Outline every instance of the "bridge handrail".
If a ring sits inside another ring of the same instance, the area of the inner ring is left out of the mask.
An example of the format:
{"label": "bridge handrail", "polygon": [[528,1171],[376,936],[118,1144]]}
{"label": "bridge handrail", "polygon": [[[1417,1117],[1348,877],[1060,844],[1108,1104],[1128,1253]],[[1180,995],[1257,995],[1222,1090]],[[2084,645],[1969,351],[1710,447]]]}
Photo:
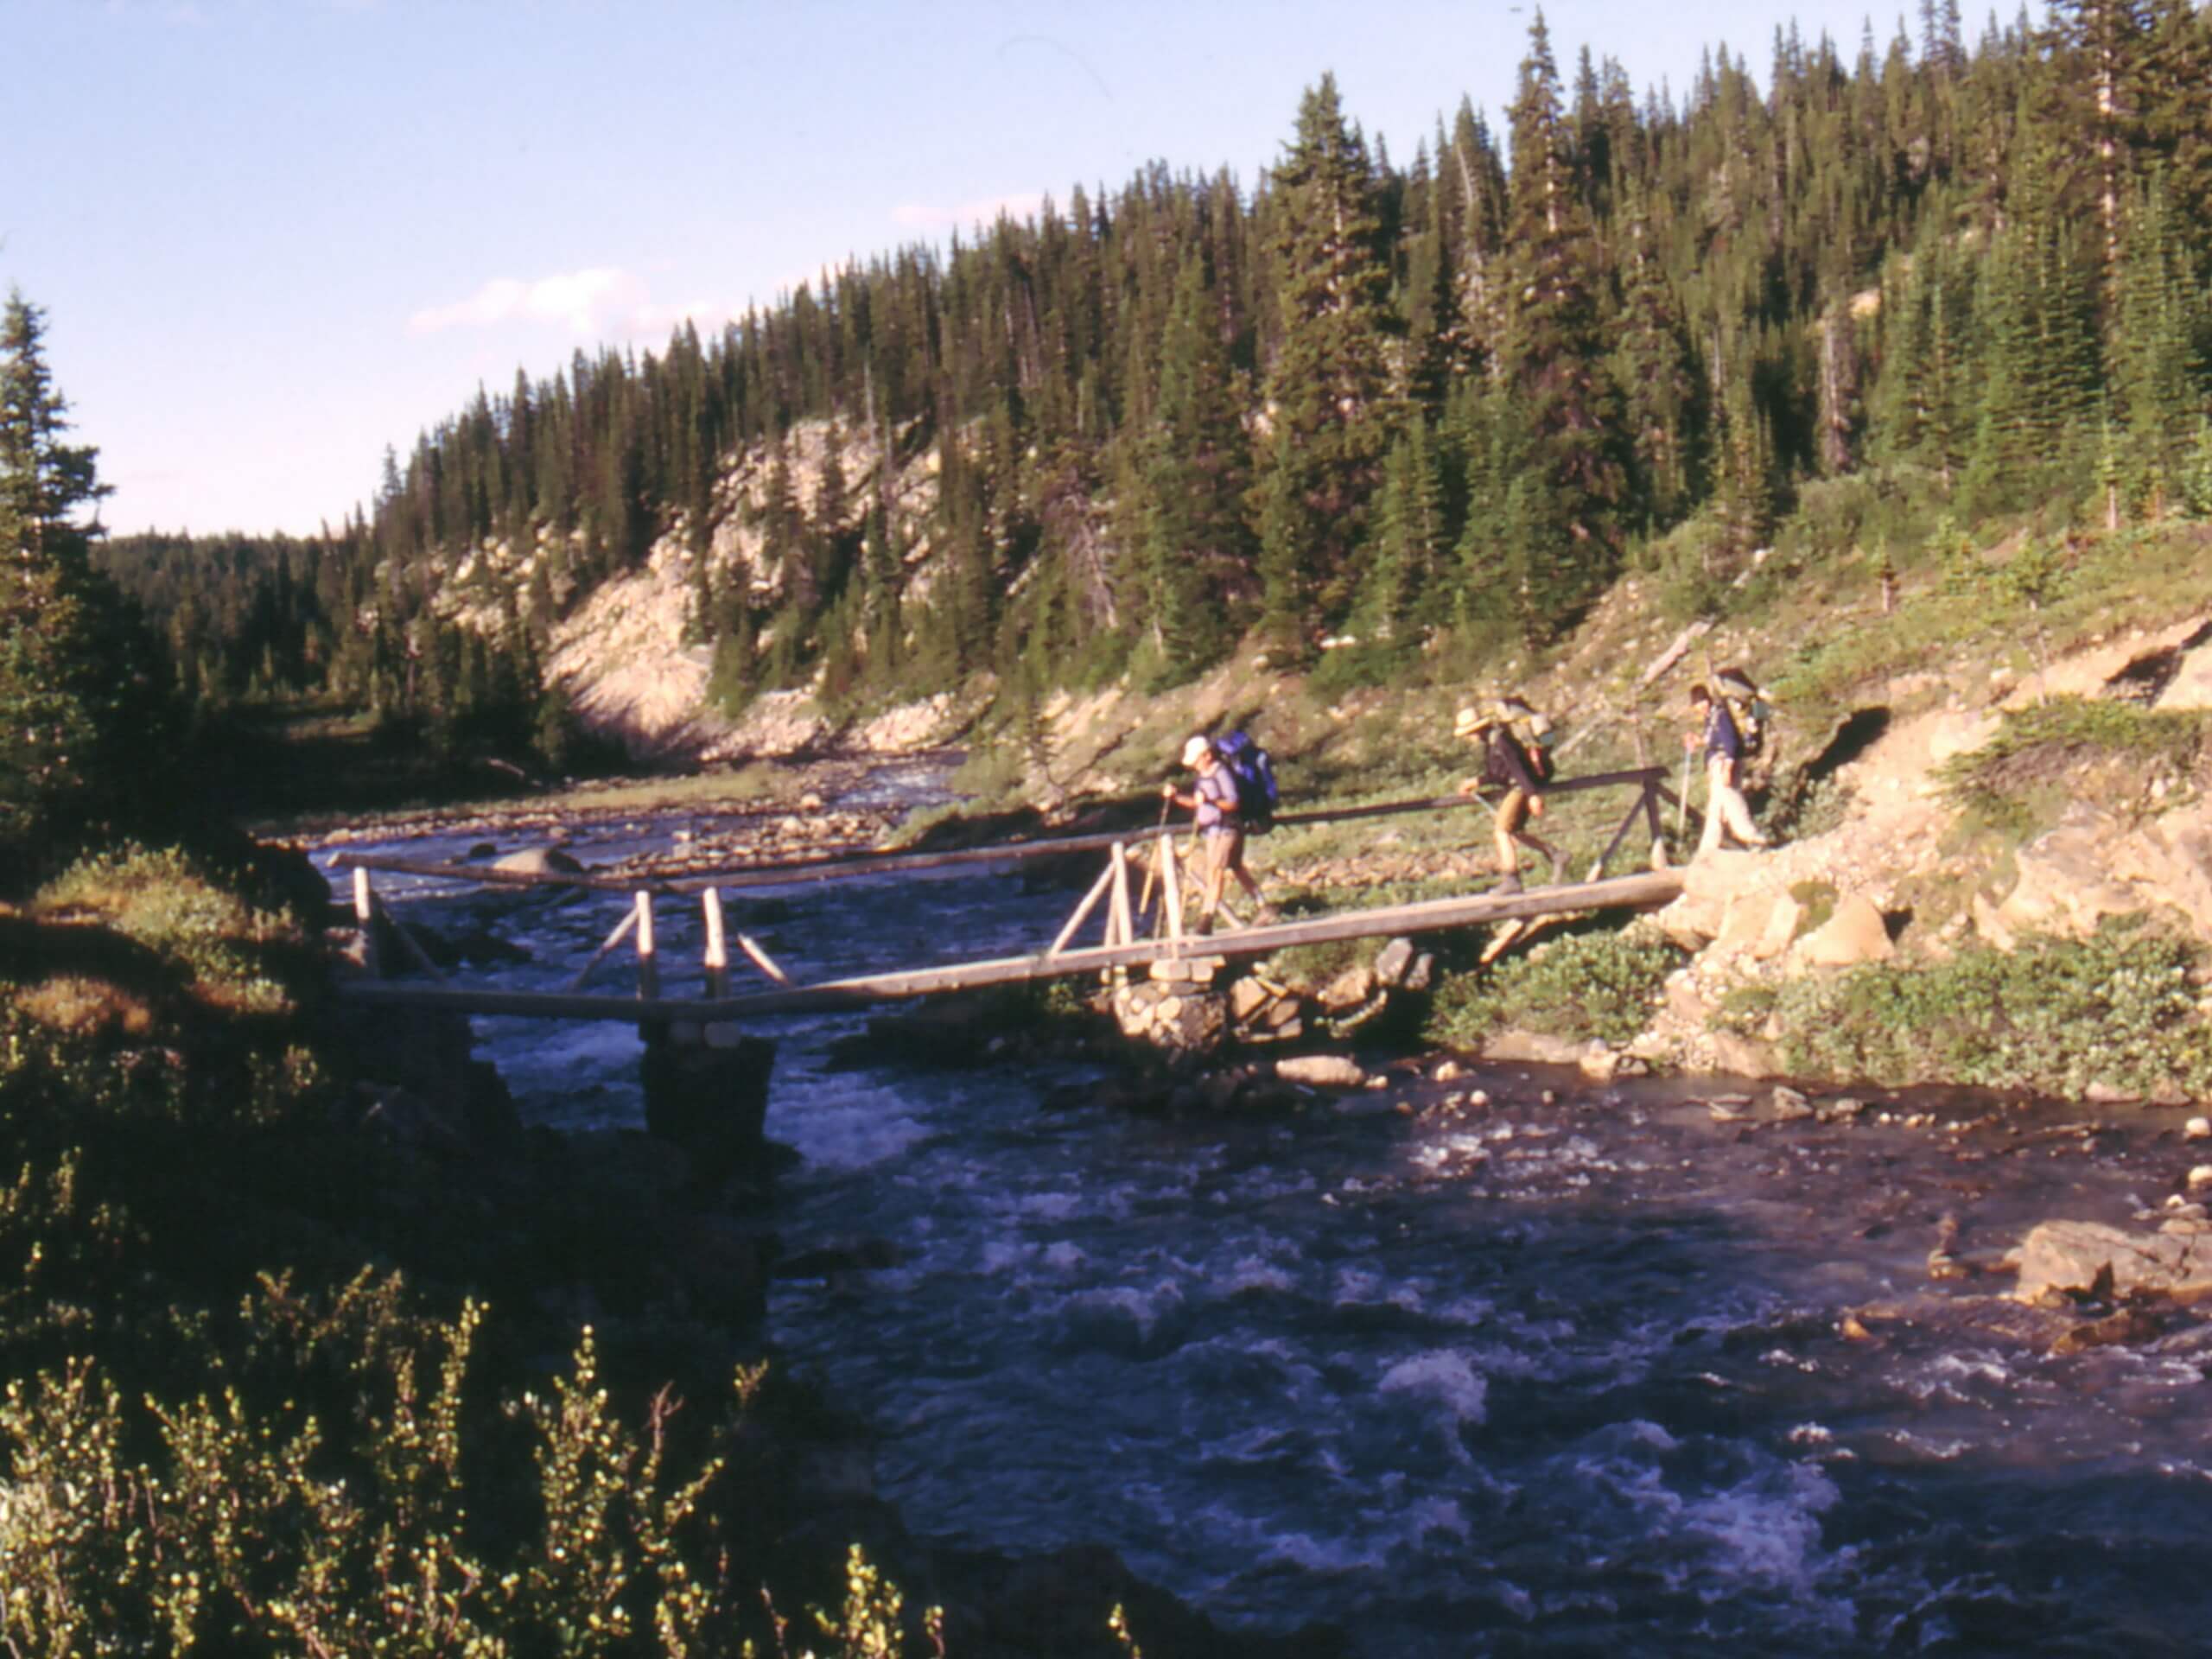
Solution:
{"label": "bridge handrail", "polygon": [[[340,851],[330,868],[345,868],[517,887],[563,887],[666,896],[696,893],[710,887],[728,890],[1105,851],[1117,842],[1130,846],[1182,831],[1182,825],[1143,825],[1119,830],[991,843],[980,847],[918,852],[891,849],[695,871],[677,878],[525,872]],[[1281,828],[1468,807],[1506,791],[1485,789],[1470,796],[1446,796],[1278,814],[1273,822]],[[1668,770],[1656,766],[1547,781],[1539,792],[1549,796],[1633,785],[1675,802],[1666,783]]]}

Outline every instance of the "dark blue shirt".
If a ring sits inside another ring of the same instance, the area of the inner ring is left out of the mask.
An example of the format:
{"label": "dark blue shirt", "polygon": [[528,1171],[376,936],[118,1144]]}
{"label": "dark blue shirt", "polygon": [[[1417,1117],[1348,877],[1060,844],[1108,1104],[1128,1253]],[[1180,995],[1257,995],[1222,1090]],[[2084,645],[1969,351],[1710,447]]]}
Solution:
{"label": "dark blue shirt", "polygon": [[1716,756],[1723,756],[1732,761],[1741,758],[1742,739],[1732,717],[1725,702],[1717,699],[1710,704],[1704,734],[1705,752],[1708,760]]}

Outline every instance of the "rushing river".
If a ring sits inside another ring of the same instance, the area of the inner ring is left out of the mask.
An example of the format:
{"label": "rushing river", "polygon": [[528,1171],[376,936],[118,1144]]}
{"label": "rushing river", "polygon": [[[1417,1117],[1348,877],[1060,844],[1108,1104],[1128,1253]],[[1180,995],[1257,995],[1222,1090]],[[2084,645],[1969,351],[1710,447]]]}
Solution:
{"label": "rushing river", "polygon": [[[796,1249],[862,1234],[893,1241],[903,1259],[886,1272],[778,1286],[770,1313],[774,1339],[880,1430],[879,1481],[918,1533],[1010,1551],[1098,1541],[1223,1623],[1272,1629],[1339,1623],[1361,1656],[1590,1652],[2172,1654],[2212,1651],[2212,1469],[2206,1346],[2192,1336],[2059,1358],[2003,1339],[1966,1315],[1840,1335],[1846,1309],[1919,1295],[1958,1299],[2005,1286],[1930,1286],[1925,1261],[1946,1212],[1965,1224],[1961,1249],[2001,1249],[2047,1215],[2118,1222],[2162,1200],[2190,1161],[2171,1114],[2024,1107],[1961,1135],[1885,1124],[1720,1124],[1678,1084],[1598,1087],[1510,1069],[1471,1077],[1494,1101],[1452,1123],[1389,1109],[1443,1092],[1427,1084],[1277,1122],[1150,1119],[1085,1101],[1079,1072],[836,1066],[828,1051],[860,1015],[785,1020],[767,1128],[804,1156],[784,1183],[778,1225]],[[1034,948],[1073,898],[1029,894],[1001,872],[795,887],[761,942],[801,977]],[[637,1039],[626,1027],[482,1020],[479,1036],[532,1121],[576,1127],[638,1122]],[[401,899],[434,925],[485,922],[531,955],[504,983],[564,983],[620,915],[614,897],[479,894]],[[1987,1103],[1929,1096],[1910,1104],[1945,1122],[1986,1116]],[[662,836],[645,823],[579,852],[601,860]],[[669,963],[698,959],[689,925],[662,916]]]}

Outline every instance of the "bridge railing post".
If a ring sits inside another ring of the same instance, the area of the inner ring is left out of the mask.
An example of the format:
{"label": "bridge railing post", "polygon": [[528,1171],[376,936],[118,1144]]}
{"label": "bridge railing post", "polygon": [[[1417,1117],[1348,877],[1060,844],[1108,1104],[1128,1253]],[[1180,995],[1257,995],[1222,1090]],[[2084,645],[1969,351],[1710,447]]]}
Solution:
{"label": "bridge railing post", "polygon": [[382,977],[380,954],[375,924],[376,905],[369,871],[357,865],[353,871],[353,893],[355,918],[363,943],[363,957],[367,974],[373,978]]}
{"label": "bridge railing post", "polygon": [[1183,938],[1183,913],[1179,868],[1173,836],[1161,836],[1163,902],[1170,942],[1179,944]]}
{"label": "bridge railing post", "polygon": [[640,1000],[656,1000],[659,994],[659,976],[655,939],[651,893],[640,889],[634,895],[634,912],[636,917],[635,945],[638,960],[638,990]]}
{"label": "bridge railing post", "polygon": [[718,999],[727,995],[729,988],[728,967],[723,913],[719,888],[710,886],[701,892],[704,927],[704,970],[707,995]]}

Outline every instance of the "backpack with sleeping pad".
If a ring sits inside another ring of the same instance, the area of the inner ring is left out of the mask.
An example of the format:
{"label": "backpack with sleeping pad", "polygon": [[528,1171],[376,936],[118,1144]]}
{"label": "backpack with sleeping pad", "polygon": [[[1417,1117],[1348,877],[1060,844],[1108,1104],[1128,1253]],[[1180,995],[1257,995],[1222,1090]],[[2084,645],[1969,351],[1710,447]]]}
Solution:
{"label": "backpack with sleeping pad", "polygon": [[1740,740],[1742,757],[1747,760],[1758,758],[1765,748],[1773,712],[1764,694],[1753,686],[1730,683],[1725,677],[1721,683],[1724,699]]}
{"label": "backpack with sleeping pad", "polygon": [[1265,749],[1242,729],[1228,733],[1214,741],[1215,753],[1230,773],[1236,787],[1240,825],[1247,835],[1265,834],[1271,829],[1280,795],[1270,758]]}

